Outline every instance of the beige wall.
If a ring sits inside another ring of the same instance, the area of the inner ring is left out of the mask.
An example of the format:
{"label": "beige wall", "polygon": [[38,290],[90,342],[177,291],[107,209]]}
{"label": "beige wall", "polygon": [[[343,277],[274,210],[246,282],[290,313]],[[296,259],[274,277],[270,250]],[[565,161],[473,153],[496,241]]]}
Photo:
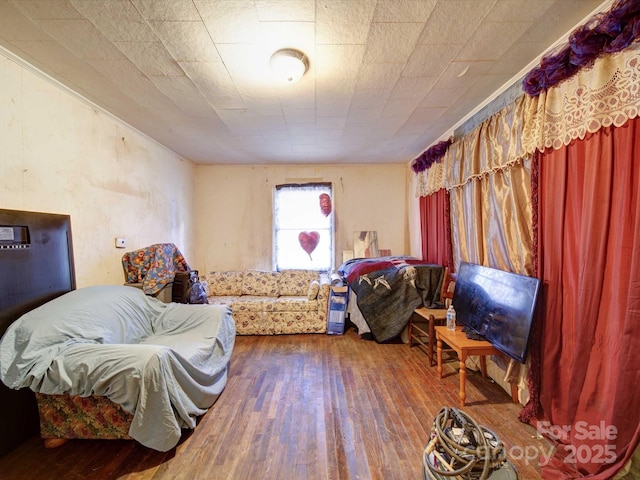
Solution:
{"label": "beige wall", "polygon": [[420,208],[419,197],[416,195],[418,184],[416,175],[408,164],[406,169],[408,178],[407,181],[408,186],[407,193],[408,212],[409,238],[409,242],[410,246],[409,250],[409,254],[417,258],[422,258],[422,236],[420,226]]}
{"label": "beige wall", "polygon": [[[380,248],[390,249],[393,254],[409,254],[415,247],[407,220],[415,200],[410,169],[405,165],[335,165],[313,166],[196,166],[57,84],[25,64],[0,55],[0,208],[71,214],[78,286],[123,282],[123,274],[120,261],[123,253],[154,243],[173,242],[179,247],[193,267],[202,271],[256,268],[272,269],[272,196],[274,186],[281,183],[320,181],[333,183],[336,236],[336,268],[342,261],[342,250],[352,250],[354,231],[377,230]],[[114,237],[126,237],[127,249],[115,249]]]}
{"label": "beige wall", "polygon": [[[123,252],[160,242],[172,242],[179,246],[188,260],[194,256],[193,239],[193,191],[195,166],[126,125],[34,73],[31,69],[0,55],[0,208],[70,214],[72,223],[77,283],[79,287],[104,283],[120,283],[124,280],[121,259]],[[127,238],[127,249],[115,249],[114,240],[116,236]]]}
{"label": "beige wall", "polygon": [[410,248],[408,224],[407,185],[408,181],[406,165],[356,165],[291,166],[256,167],[252,166],[200,166],[196,166],[196,247],[198,268],[203,271],[249,269],[272,269],[272,199],[274,186],[281,183],[332,182],[334,191],[333,205],[335,214],[336,244],[336,268],[342,261],[342,250],[352,250],[354,231],[377,230],[379,247],[391,249],[392,254],[408,254]]}

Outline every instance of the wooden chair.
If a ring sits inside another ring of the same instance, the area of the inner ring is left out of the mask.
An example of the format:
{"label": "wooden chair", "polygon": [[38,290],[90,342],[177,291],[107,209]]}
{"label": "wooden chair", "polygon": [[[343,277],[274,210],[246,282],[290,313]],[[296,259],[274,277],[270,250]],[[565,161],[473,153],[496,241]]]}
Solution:
{"label": "wooden chair", "polygon": [[419,345],[426,348],[431,367],[437,363],[434,357],[435,345],[435,329],[436,321],[439,324],[445,324],[446,320],[446,311],[452,300],[455,287],[455,279],[445,266],[440,294],[440,301],[444,304],[444,308],[431,308],[421,307],[415,310],[408,324],[408,340],[409,348],[413,347],[414,341]]}

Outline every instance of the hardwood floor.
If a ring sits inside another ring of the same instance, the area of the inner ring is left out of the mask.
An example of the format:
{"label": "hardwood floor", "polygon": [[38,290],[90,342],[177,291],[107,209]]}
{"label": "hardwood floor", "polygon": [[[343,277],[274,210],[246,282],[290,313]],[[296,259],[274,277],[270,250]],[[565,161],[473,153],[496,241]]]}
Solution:
{"label": "hardwood floor", "polygon": [[[170,452],[162,453],[148,449],[133,441],[107,441],[75,440],[57,449],[46,450],[39,437],[32,438],[0,460],[0,478],[14,480],[39,479],[319,479],[423,479],[422,454],[435,416],[443,406],[457,406],[458,380],[454,361],[445,365],[445,379],[438,380],[435,367],[429,367],[426,354],[417,347],[411,349],[405,344],[380,344],[360,339],[352,329],[341,336],[319,335],[237,336],[226,390],[193,431],[186,432],[180,444]],[[492,429],[503,442],[522,479],[540,478],[537,460],[523,460],[523,452],[548,452],[548,443],[536,437],[534,428],[517,421],[520,405],[511,403],[509,395],[497,385],[470,371],[467,381],[467,405],[462,409],[478,423]]]}

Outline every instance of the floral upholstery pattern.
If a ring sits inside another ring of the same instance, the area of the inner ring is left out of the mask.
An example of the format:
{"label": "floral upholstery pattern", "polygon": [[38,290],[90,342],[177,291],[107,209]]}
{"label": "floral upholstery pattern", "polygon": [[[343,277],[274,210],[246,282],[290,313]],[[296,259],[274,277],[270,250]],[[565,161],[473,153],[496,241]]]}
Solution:
{"label": "floral upholstery pattern", "polygon": [[165,243],[161,244],[154,244],[139,250],[125,253],[122,258],[122,261],[126,283],[142,283],[142,288],[145,293],[149,295],[153,295],[159,292],[164,286],[173,281],[176,272],[189,271],[190,268],[185,259],[176,246],[171,243]]}
{"label": "floral upholstery pattern", "polygon": [[[301,329],[305,333],[326,333],[326,312],[322,313],[318,312],[318,316],[311,314],[311,312],[275,312],[270,316],[273,327],[273,334],[288,334],[299,333]],[[318,318],[322,319],[321,323]]]}
{"label": "floral upholstery pattern", "polygon": [[220,301],[220,298],[215,298],[214,303],[223,304],[230,306],[232,313],[239,312],[253,312],[294,311],[311,311],[315,312],[319,309],[317,300],[310,301],[305,297],[277,297],[247,295],[240,297],[225,297],[225,301]]}
{"label": "floral upholstery pattern", "polygon": [[277,272],[267,272],[254,270],[250,270],[243,273],[242,295],[250,295],[269,296],[273,297],[279,295],[278,280]]}
{"label": "floral upholstery pattern", "polygon": [[130,439],[128,433],[133,416],[124,410],[117,404],[112,402],[105,397],[95,396],[85,397],[65,395],[47,395],[36,393],[40,422],[40,433],[42,438],[62,438],[101,439]]}
{"label": "floral upholstery pattern", "polygon": [[307,295],[308,289],[313,281],[318,281],[318,276],[317,272],[306,270],[284,270],[278,275],[279,295],[294,295],[298,296]]}
{"label": "floral upholstery pattern", "polygon": [[209,295],[220,296],[235,296],[242,295],[242,288],[243,272],[239,271],[229,271],[227,272],[212,272],[205,278],[209,287]]}
{"label": "floral upholstery pattern", "polygon": [[205,276],[209,291],[208,303],[213,304],[223,304],[229,306],[236,324],[236,334],[241,335],[263,335],[309,333],[325,333],[330,286],[329,277],[310,270],[287,270],[280,272],[267,272],[255,270],[246,271],[212,272]]}
{"label": "floral upholstery pattern", "polygon": [[273,327],[266,317],[266,312],[240,312],[232,313],[232,315],[236,323],[236,333],[239,335],[273,335],[274,331]]}
{"label": "floral upholstery pattern", "polygon": [[233,304],[235,300],[239,298],[239,295],[236,296],[232,295],[213,295],[209,294],[208,299],[208,304],[226,305],[232,308],[233,313]]}

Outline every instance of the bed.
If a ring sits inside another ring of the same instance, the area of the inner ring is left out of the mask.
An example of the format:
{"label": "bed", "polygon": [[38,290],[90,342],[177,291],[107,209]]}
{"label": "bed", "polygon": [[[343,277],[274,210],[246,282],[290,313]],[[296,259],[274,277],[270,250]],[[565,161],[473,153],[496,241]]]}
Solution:
{"label": "bed", "polygon": [[166,304],[135,287],[119,285],[105,285],[76,289],[70,217],[66,215],[0,209],[0,320],[0,457],[39,431],[47,446],[59,444],[58,439],[83,438],[131,438],[152,449],[167,451],[177,444],[184,429],[195,428],[198,418],[210,408],[224,389],[235,339],[235,324],[227,307],[211,305]]}
{"label": "bed", "polygon": [[444,270],[442,266],[429,263],[410,256],[387,256],[372,258],[360,258],[348,260],[341,265],[338,271],[350,288],[350,296],[348,310],[352,322],[358,327],[359,333],[369,332],[377,342],[384,342],[398,337],[406,327],[415,309],[421,306],[432,308],[440,302],[439,295]]}

